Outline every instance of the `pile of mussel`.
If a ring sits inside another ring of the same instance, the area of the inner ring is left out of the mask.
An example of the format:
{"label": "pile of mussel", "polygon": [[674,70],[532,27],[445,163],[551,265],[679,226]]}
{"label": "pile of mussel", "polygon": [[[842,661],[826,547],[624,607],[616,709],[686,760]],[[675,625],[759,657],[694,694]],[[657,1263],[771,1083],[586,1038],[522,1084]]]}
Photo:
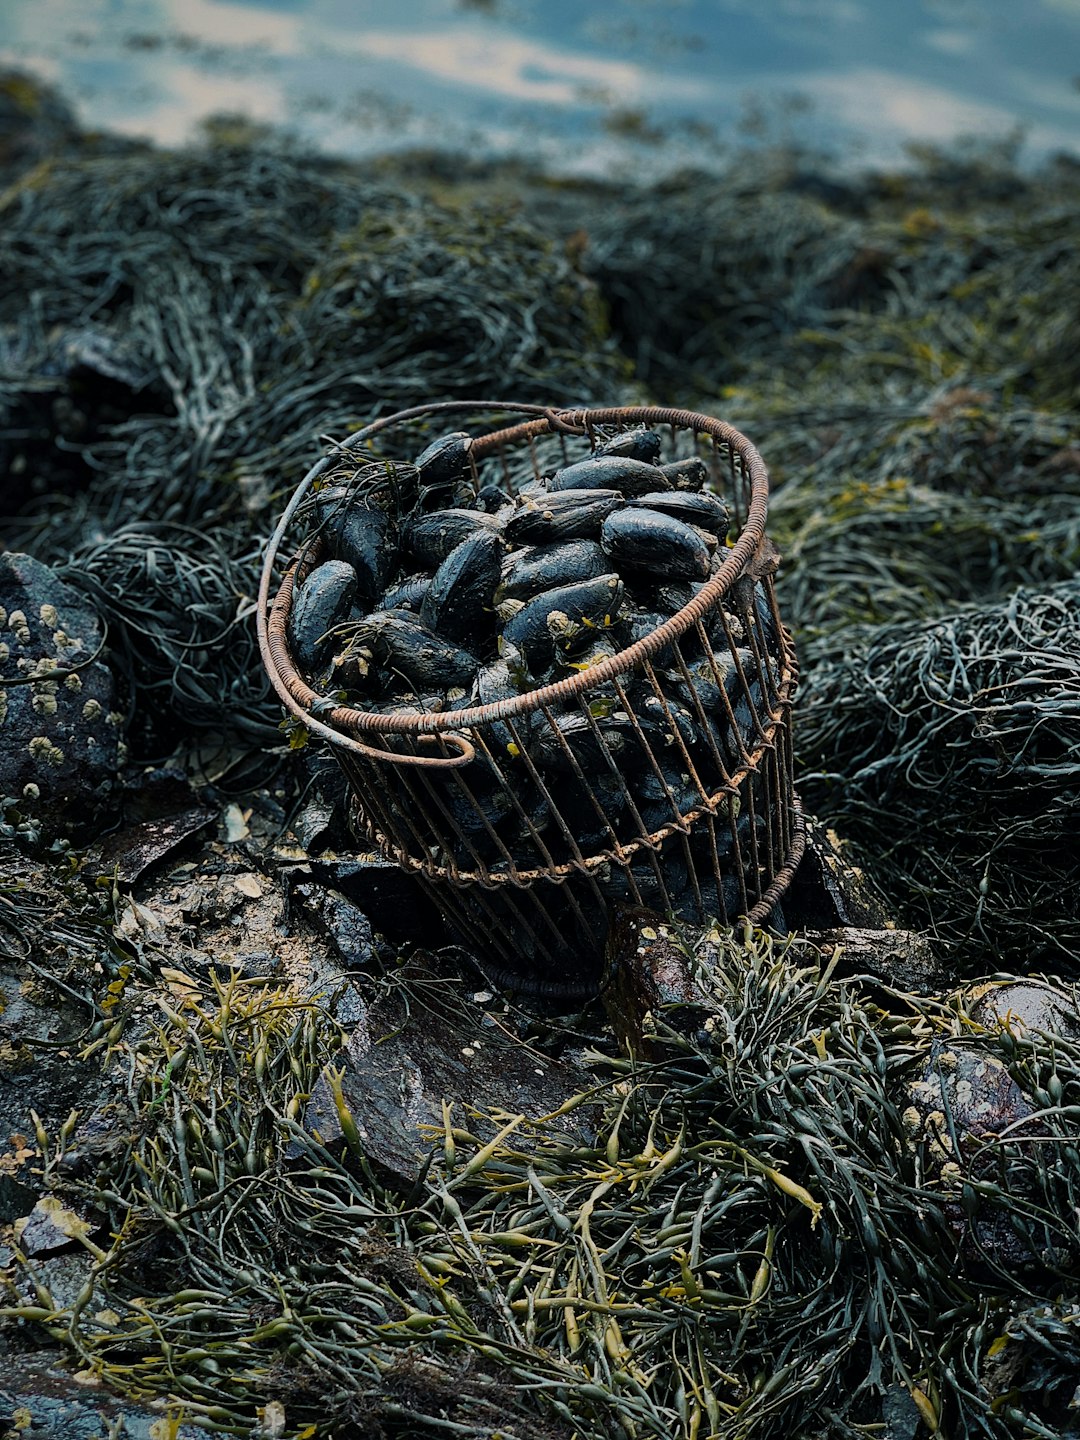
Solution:
{"label": "pile of mussel", "polygon": [[[585,458],[514,479],[500,456],[477,460],[468,434],[443,435],[412,461],[373,461],[327,472],[311,500],[318,559],[296,590],[287,630],[293,659],[316,691],[355,708],[394,716],[463,711],[525,694],[592,668],[647,636],[687,605],[723,564],[729,510],[707,486],[709,469],[697,454],[662,464],[660,435],[637,427],[603,441]],[[631,673],[594,685],[565,701],[465,728],[477,744],[476,760],[459,769],[404,775],[386,785],[383,803],[429,852],[446,851],[465,872],[560,866],[680,828],[745,767],[776,699],[783,660],[779,632],[760,585],[738,580],[721,605]],[[743,814],[735,794],[720,812],[720,843],[753,850],[763,815]]]}

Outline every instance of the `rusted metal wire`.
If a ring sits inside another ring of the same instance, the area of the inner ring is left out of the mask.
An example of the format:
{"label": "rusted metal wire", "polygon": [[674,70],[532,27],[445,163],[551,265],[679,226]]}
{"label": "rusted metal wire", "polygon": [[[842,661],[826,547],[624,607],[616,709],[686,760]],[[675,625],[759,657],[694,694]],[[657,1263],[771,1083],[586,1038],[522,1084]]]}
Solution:
{"label": "rusted metal wire", "polygon": [[[797,670],[793,644],[781,621],[772,580],[779,560],[765,533],[769,477],[759,454],[746,438],[721,420],[684,410],[657,406],[561,411],[499,402],[452,402],[387,416],[366,427],[310,471],[293,496],[270,544],[263,573],[258,615],[260,647],[272,683],[291,715],[332,743],[355,797],[354,826],[360,835],[420,878],[456,928],[512,964],[553,970],[602,950],[608,906],[621,899],[692,918],[764,920],[782,895],[802,851],[801,817],[793,792],[790,711]],[[635,426],[665,427],[670,458],[699,454],[736,518],[736,538],[719,570],[683,608],[638,642],[573,676],[497,702],[449,712],[368,713],[319,696],[300,674],[288,651],[287,626],[296,583],[321,556],[317,537],[289,563],[272,603],[270,593],[280,544],[313,484],[335,460],[375,438],[417,448],[415,422],[461,411],[528,418],[475,436],[470,451],[475,481],[491,465],[510,486],[542,473],[535,442],[558,436],[566,460],[590,453],[598,434]],[[611,697],[620,717],[618,754],[589,706],[598,696]],[[591,758],[577,754],[557,721],[579,715]],[[680,720],[693,726],[692,740],[681,733]]]}

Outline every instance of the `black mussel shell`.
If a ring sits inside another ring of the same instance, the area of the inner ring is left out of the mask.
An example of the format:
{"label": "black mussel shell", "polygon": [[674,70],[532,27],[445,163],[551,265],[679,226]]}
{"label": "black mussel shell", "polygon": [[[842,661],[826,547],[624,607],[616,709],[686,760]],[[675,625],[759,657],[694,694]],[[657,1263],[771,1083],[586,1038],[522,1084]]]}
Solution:
{"label": "black mussel shell", "polygon": [[616,566],[655,576],[696,579],[709,575],[709,551],[702,537],[682,521],[653,510],[625,508],[610,515],[602,527],[601,544]]}
{"label": "black mussel shell", "polygon": [[621,711],[606,719],[596,720],[575,710],[556,717],[554,728],[549,724],[538,728],[531,751],[539,767],[546,770],[573,771],[576,763],[591,785],[611,778],[613,766],[618,768],[626,746],[629,723]]}
{"label": "black mussel shell", "polygon": [[675,490],[692,492],[701,490],[707,482],[709,473],[705,463],[700,457],[690,457],[682,460],[670,462],[659,467],[669,485]]}
{"label": "black mussel shell", "polygon": [[620,648],[608,636],[607,632],[603,632],[598,635],[592,630],[566,653],[560,652],[559,658],[564,668],[573,673],[581,673],[594,668],[602,662],[620,653]]}
{"label": "black mussel shell", "polygon": [[496,514],[503,506],[512,503],[513,497],[506,489],[495,483],[488,483],[481,487],[477,493],[473,503],[474,508],[492,515]]}
{"label": "black mussel shell", "polygon": [[377,611],[399,609],[419,614],[420,608],[432,582],[431,577],[426,575],[414,575],[398,582],[387,589],[376,606]]}
{"label": "black mussel shell", "polygon": [[477,847],[487,853],[482,837],[497,829],[513,811],[513,798],[485,755],[479,751],[467,767],[446,773],[435,780],[443,801],[459,831],[470,838]]}
{"label": "black mussel shell", "polygon": [[497,533],[501,527],[493,517],[481,511],[456,508],[449,508],[425,515],[414,516],[405,524],[403,537],[405,546],[422,562],[436,569],[461,542],[479,530]]}
{"label": "black mussel shell", "polygon": [[348,562],[356,572],[359,597],[371,602],[380,594],[394,572],[398,556],[398,533],[395,523],[384,509],[368,506],[360,500],[327,508],[324,531],[330,550],[337,559]]}
{"label": "black mussel shell", "polygon": [[707,492],[669,491],[665,492],[653,492],[630,498],[627,503],[630,508],[647,508],[683,521],[720,539],[725,538],[728,532],[730,518],[727,508],[719,498]]}
{"label": "black mussel shell", "polygon": [[637,708],[638,719],[648,738],[654,754],[658,760],[668,755],[676,758],[671,762],[682,765],[685,761],[684,751],[690,751],[700,738],[699,726],[694,714],[678,701],[665,695],[664,701],[656,693],[645,696]]}
{"label": "black mussel shell", "polygon": [[642,819],[651,834],[665,826],[678,823],[690,813],[702,805],[703,797],[688,772],[679,770],[678,765],[679,756],[664,764],[659,775],[652,771],[640,779],[635,788],[635,796]]}
{"label": "black mussel shell", "polygon": [[481,528],[470,535],[453,549],[436,571],[420,611],[422,621],[434,632],[480,653],[490,644],[494,629],[494,596],[501,579],[503,545],[498,534]]}
{"label": "black mussel shell", "polygon": [[461,483],[471,476],[472,470],[469,454],[473,437],[465,432],[453,432],[435,439],[416,458],[414,463],[419,473],[419,480],[422,491],[430,491],[431,487],[453,486]]}
{"label": "black mussel shell", "polygon": [[638,460],[617,456],[601,455],[577,462],[556,472],[547,482],[549,492],[558,493],[570,490],[614,489],[624,496],[640,495],[663,487],[663,474],[657,467]]}
{"label": "black mussel shell", "polygon": [[[681,681],[677,689],[680,699],[700,726],[704,725],[711,741],[730,767],[741,762],[743,749],[749,752],[762,742],[750,706],[751,698],[757,715],[764,721],[763,699],[753,655],[749,650],[741,648],[737,651],[739,666],[730,652],[717,650],[711,660],[706,657],[697,660],[687,667],[691,684]],[[734,717],[734,734],[730,716]],[[718,679],[724,684],[722,693]]]}
{"label": "black mussel shell", "polygon": [[657,609],[669,617],[677,613],[688,605],[702,587],[701,582],[677,581],[657,587],[653,596]]}
{"label": "black mussel shell", "polygon": [[296,593],[288,624],[288,635],[292,656],[303,672],[311,676],[328,661],[333,650],[333,639],[328,632],[348,618],[357,594],[357,575],[352,566],[343,560],[329,560],[312,571]]}
{"label": "black mussel shell", "polygon": [[385,669],[397,672],[418,689],[432,688],[444,692],[454,687],[471,688],[478,665],[476,657],[469,652],[434,634],[413,616],[405,612],[380,611],[361,624],[361,632],[368,636],[376,659]]}
{"label": "black mussel shell", "polygon": [[[646,639],[671,617],[674,612],[670,610],[653,610],[641,608],[624,611],[625,648]],[[657,668],[665,668],[675,661],[675,650],[671,642],[658,649],[650,658],[650,663]],[[689,653],[695,638],[692,630],[688,637],[686,632],[677,639],[683,655]]]}
{"label": "black mussel shell", "polygon": [[595,452],[596,456],[613,456],[633,459],[652,465],[658,464],[662,448],[661,437],[655,432],[642,427],[625,431],[600,445]]}
{"label": "black mussel shell", "polygon": [[[468,702],[469,706],[491,705],[516,697],[529,688],[529,683],[520,666],[502,657],[479,668],[475,679],[472,693]],[[534,724],[534,717],[529,711],[509,719],[489,721],[484,730],[490,735],[494,751],[500,760],[517,757],[527,743]]]}
{"label": "black mussel shell", "polygon": [[514,614],[504,627],[503,640],[520,650],[530,670],[535,674],[542,673],[553,660],[555,649],[554,633],[573,627],[602,629],[611,623],[619,614],[623,592],[622,582],[616,574],[610,573],[591,580],[554,588],[535,597]]}
{"label": "black mussel shell", "polygon": [[545,491],[531,496],[523,496],[518,510],[505,521],[504,532],[507,539],[515,543],[546,544],[580,538],[597,538],[605,518],[625,504],[625,498],[617,489],[567,491],[552,495]]}
{"label": "black mussel shell", "polygon": [[511,556],[506,564],[499,597],[527,599],[544,590],[595,578],[607,572],[608,561],[600,545],[594,540],[576,540],[563,543],[530,547]]}

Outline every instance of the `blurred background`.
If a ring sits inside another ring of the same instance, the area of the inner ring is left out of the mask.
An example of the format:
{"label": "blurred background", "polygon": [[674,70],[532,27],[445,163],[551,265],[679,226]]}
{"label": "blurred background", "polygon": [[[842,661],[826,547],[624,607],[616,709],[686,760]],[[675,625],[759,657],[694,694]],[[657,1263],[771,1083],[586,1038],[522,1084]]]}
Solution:
{"label": "blurred background", "polygon": [[588,174],[655,173],[676,164],[721,162],[732,143],[796,139],[841,165],[896,165],[911,147],[972,136],[982,142],[1020,144],[1027,158],[1080,151],[1080,2],[1070,0],[891,0],[619,0],[365,0],[36,0],[5,0],[0,21],[0,65],[18,66],[57,86],[74,105],[80,124],[174,146],[227,123],[281,127],[303,144],[350,157],[399,147],[446,146],[486,156],[528,155],[550,169]]}

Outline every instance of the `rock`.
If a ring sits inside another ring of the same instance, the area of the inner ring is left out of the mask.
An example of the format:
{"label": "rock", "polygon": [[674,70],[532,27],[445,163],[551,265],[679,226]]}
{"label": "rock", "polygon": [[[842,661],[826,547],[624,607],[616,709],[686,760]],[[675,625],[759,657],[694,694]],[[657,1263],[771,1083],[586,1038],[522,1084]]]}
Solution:
{"label": "rock", "polygon": [[[454,1121],[485,1142],[500,1128],[488,1115],[540,1117],[557,1110],[568,1098],[589,1088],[593,1077],[569,1062],[551,1059],[519,1042],[498,1025],[496,1017],[415,961],[397,977],[399,982],[368,1006],[336,1064],[343,1069],[340,1092],[356,1126],[366,1158],[398,1181],[411,1186],[443,1125],[443,1100],[453,1102]],[[343,1142],[342,1126],[329,1078],[324,1074],[317,1082],[303,1123],[328,1147],[339,1148]],[[595,1121],[594,1108],[582,1106],[564,1121],[568,1134]],[[527,1132],[516,1135],[514,1144],[527,1147]]]}
{"label": "rock", "polygon": [[652,911],[626,907],[616,911],[609,936],[601,997],[613,1029],[628,1052],[635,1057],[648,1057],[651,1051],[648,1035],[651,1015],[660,1007],[693,1006],[699,1008],[707,1004],[706,996],[695,975],[690,954],[677,937],[676,929]]}
{"label": "rock", "polygon": [[1032,979],[991,982],[969,991],[966,998],[969,1017],[988,1030],[995,1031],[1006,1027],[1014,1031],[1037,1031],[1074,1040],[1080,1038],[1080,1014],[1077,1010],[1074,996],[1046,982]]}
{"label": "rock", "polygon": [[310,872],[317,881],[335,888],[358,906],[377,930],[394,944],[409,941],[436,946],[442,943],[445,927],[433,903],[414,878],[392,861],[372,853],[349,857],[326,855],[311,862]]}
{"label": "rock", "polygon": [[785,918],[793,929],[829,929],[840,926],[875,930],[888,928],[889,919],[884,903],[874,892],[861,869],[845,859],[841,839],[812,817],[806,816],[806,849],[783,900]]}
{"label": "rock", "polygon": [[[939,1193],[944,1214],[957,1236],[963,1258],[976,1268],[986,1263],[1009,1272],[1038,1269],[1053,1257],[1036,1254],[1010,1221],[1010,1213],[1020,1198],[1015,1174],[1011,1180],[1007,1207],[995,1207],[992,1196],[971,1191],[969,1181],[996,1183],[1000,1179],[1002,1160],[999,1138],[1007,1133],[1011,1152],[1037,1147],[1046,1130],[1028,1097],[1010,1074],[1002,1062],[975,1041],[937,1044],[922,1073],[906,1082],[898,1102],[909,1148],[916,1161],[917,1184]],[[1028,1196],[1037,1205],[1039,1197]]]}
{"label": "rock", "polygon": [[54,1195],[46,1194],[37,1201],[29,1215],[15,1223],[14,1231],[20,1250],[29,1257],[37,1257],[73,1248],[78,1245],[80,1239],[93,1234],[94,1226],[74,1211],[66,1208]]}
{"label": "rock", "polygon": [[131,885],[151,866],[217,819],[217,812],[201,805],[192,805],[175,813],[129,826],[109,836],[94,849],[88,860],[88,872],[102,875],[114,874],[121,884]]}
{"label": "rock", "polygon": [[20,1150],[35,1154],[33,1110],[50,1132],[63,1122],[72,1109],[84,1109],[95,1103],[104,1083],[99,1060],[78,1058],[87,1032],[88,1006],[77,996],[98,984],[103,995],[110,976],[90,971],[87,937],[96,933],[105,915],[78,877],[65,867],[52,866],[17,851],[10,841],[0,840],[0,870],[7,892],[0,891],[0,917],[7,922],[0,930],[0,1143],[6,1143],[8,1152],[0,1156],[0,1172],[16,1176],[22,1185],[39,1186],[41,1160],[37,1160],[37,1177],[19,1159]]}
{"label": "rock", "polygon": [[21,170],[36,164],[73,142],[79,133],[74,113],[58,91],[38,78],[24,72],[9,69],[0,72],[0,173]]}
{"label": "rock", "polygon": [[29,556],[10,552],[0,555],[0,724],[0,801],[6,833],[20,831],[30,838],[86,838],[104,818],[117,789],[117,770],[123,758],[122,718],[114,709],[114,688],[110,670],[94,657],[104,637],[100,619],[85,599],[56,578],[52,570]]}
{"label": "rock", "polygon": [[135,1405],[110,1394],[95,1380],[74,1376],[60,1367],[56,1356],[47,1352],[5,1355],[0,1383],[0,1421],[6,1428],[1,1433],[21,1436],[23,1440],[101,1440],[105,1436],[122,1436],[124,1440],[161,1440],[164,1435],[173,1440],[212,1440],[209,1431],[187,1421],[174,1425],[165,1413]]}
{"label": "rock", "polygon": [[360,909],[339,892],[316,885],[302,883],[295,886],[294,895],[315,919],[318,926],[332,942],[345,966],[351,969],[370,967],[377,958],[377,944],[370,920]]}
{"label": "rock", "polygon": [[895,929],[865,929],[853,927],[840,927],[828,930],[804,930],[800,932],[802,938],[830,955],[838,946],[841,951],[838,967],[838,974],[868,976],[898,990],[921,996],[932,996],[948,990],[955,977],[939,959],[930,940],[917,932]]}

